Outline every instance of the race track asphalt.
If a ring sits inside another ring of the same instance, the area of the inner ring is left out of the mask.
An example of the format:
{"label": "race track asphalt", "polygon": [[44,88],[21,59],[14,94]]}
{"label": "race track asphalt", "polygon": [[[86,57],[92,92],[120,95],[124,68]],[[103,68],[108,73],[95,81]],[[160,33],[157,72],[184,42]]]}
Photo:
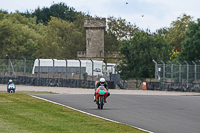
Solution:
{"label": "race track asphalt", "polygon": [[50,94],[46,95],[40,94],[42,95],[33,95],[43,98],[62,104],[72,107],[76,109],[106,118],[126,124],[132,126],[138,127],[152,132],[159,133],[200,133],[200,96],[179,96],[143,95],[121,94],[111,94],[106,103],[103,110],[97,109],[97,105],[93,101],[93,96],[90,94]]}

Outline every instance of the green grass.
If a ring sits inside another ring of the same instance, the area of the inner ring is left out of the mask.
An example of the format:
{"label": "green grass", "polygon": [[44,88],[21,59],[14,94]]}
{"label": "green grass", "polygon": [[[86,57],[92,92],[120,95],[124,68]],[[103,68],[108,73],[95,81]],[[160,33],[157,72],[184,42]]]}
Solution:
{"label": "green grass", "polygon": [[200,95],[196,94],[198,95],[182,95],[185,96],[200,96]]}
{"label": "green grass", "polygon": [[27,92],[23,91],[23,92],[18,91],[17,93],[11,94],[4,92],[0,92],[0,132],[3,133],[61,133],[59,132],[68,133],[112,133],[144,133],[144,132],[123,124],[116,123],[105,120],[84,114],[74,110],[42,100],[34,98],[26,94],[49,94],[52,92]]}
{"label": "green grass", "polygon": [[40,92],[42,91],[18,91],[15,93],[26,94],[57,94],[59,93],[55,93],[50,91],[51,92],[45,91]]}

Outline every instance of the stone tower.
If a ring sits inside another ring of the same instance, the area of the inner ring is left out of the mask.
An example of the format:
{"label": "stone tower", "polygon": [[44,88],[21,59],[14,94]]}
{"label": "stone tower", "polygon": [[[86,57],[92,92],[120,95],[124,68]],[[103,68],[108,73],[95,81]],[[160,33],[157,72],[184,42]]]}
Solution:
{"label": "stone tower", "polygon": [[85,19],[84,23],[84,27],[86,30],[86,53],[78,53],[78,57],[80,58],[84,58],[85,57],[87,59],[91,59],[89,58],[96,60],[103,60],[104,56],[104,32],[106,25],[106,19],[104,18],[93,18],[91,19]]}

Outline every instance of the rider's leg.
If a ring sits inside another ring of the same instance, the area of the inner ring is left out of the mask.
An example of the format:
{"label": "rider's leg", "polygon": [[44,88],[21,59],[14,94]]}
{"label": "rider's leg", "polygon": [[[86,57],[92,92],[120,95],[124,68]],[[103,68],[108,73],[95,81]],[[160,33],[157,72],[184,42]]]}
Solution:
{"label": "rider's leg", "polygon": [[107,97],[111,95],[110,94],[108,91]]}
{"label": "rider's leg", "polygon": [[96,90],[94,93],[94,102],[96,102]]}
{"label": "rider's leg", "polygon": [[94,98],[94,102],[96,102],[96,93],[97,87],[95,87]]}

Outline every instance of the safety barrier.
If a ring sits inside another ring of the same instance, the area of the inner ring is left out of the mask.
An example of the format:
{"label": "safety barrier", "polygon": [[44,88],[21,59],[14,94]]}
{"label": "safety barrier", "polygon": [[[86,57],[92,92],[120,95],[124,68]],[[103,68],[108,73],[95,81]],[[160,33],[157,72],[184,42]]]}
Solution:
{"label": "safety barrier", "polygon": [[200,92],[200,84],[198,83],[179,83],[163,82],[146,82],[147,88],[147,90],[152,90],[167,91],[176,91],[191,92]]}
{"label": "safety barrier", "polygon": [[[46,86],[61,87],[82,88],[91,88],[93,89],[95,85],[95,81],[88,80],[70,79],[52,78],[41,78],[33,77],[19,76],[15,77],[9,76],[0,76],[0,84],[7,84],[10,78],[11,79],[12,79],[16,85],[22,85],[39,86]],[[114,81],[107,81],[109,90],[110,89],[115,89]]]}

